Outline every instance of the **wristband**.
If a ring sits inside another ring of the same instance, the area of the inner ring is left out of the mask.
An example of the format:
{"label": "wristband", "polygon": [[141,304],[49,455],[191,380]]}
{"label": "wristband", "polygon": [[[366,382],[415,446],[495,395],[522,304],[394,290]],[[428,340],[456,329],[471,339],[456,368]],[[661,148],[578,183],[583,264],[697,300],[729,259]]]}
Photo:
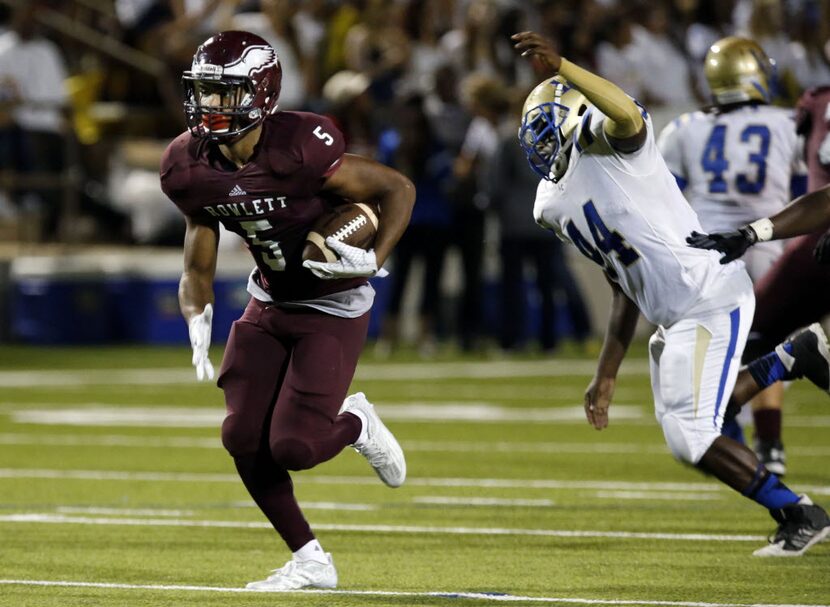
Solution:
{"label": "wristband", "polygon": [[774,227],[772,221],[768,218],[763,218],[749,224],[748,227],[752,229],[756,234],[758,242],[763,242],[771,240],[773,237],[773,229]]}

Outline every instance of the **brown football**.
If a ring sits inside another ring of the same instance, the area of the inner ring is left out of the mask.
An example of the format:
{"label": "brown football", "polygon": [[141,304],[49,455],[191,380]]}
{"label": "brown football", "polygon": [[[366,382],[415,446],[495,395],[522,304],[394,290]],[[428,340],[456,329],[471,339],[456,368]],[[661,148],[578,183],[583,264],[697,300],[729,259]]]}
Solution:
{"label": "brown football", "polygon": [[350,202],[335,207],[332,212],[321,217],[308,233],[302,255],[303,260],[310,260],[324,262],[332,262],[338,259],[338,255],[325,244],[327,236],[349,245],[369,250],[374,243],[378,225],[379,210],[376,204],[365,202],[356,203]]}

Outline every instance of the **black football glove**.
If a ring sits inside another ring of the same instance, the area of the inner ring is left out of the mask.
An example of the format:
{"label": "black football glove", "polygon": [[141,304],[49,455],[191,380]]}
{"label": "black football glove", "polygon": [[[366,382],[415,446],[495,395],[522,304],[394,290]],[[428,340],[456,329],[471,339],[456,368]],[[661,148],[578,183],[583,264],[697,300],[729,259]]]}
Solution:
{"label": "black football glove", "polygon": [[694,231],[686,238],[686,242],[694,248],[714,250],[724,253],[719,263],[726,264],[739,258],[753,245],[759,240],[755,231],[750,226],[745,226],[735,231],[719,233],[704,234]]}
{"label": "black football glove", "polygon": [[830,264],[830,231],[828,231],[818,241],[813,251],[814,259],[820,264]]}

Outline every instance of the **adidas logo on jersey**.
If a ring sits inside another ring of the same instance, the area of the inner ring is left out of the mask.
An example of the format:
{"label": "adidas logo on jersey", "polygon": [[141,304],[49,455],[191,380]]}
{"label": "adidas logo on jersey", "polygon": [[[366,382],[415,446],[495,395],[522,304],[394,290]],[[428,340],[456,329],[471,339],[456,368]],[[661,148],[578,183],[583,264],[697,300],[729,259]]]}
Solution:
{"label": "adidas logo on jersey", "polygon": [[237,183],[232,189],[229,193],[229,196],[238,196],[245,195],[247,194]]}

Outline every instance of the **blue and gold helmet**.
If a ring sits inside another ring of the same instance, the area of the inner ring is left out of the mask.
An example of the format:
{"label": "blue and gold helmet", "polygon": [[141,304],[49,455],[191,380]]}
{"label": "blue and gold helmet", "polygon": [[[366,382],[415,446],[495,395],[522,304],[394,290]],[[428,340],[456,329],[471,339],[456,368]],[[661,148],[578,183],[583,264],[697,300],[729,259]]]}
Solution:
{"label": "blue and gold helmet", "polygon": [[752,101],[769,103],[774,93],[775,64],[758,43],[750,39],[731,36],[717,41],[710,48],[705,59],[704,72],[712,93],[714,103],[719,105]]}
{"label": "blue and gold helmet", "polygon": [[518,135],[520,143],[533,170],[543,178],[554,182],[559,180],[567,169],[572,136],[584,113],[591,105],[585,96],[559,75],[542,82],[533,89],[525,101],[522,112],[522,121]]}

